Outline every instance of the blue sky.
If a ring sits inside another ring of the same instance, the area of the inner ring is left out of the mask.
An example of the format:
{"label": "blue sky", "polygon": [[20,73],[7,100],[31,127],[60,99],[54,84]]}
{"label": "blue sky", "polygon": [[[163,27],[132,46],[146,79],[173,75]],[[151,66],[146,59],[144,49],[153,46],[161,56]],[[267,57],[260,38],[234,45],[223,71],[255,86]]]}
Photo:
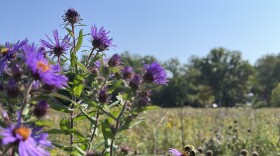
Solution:
{"label": "blue sky", "polygon": [[234,0],[230,1],[220,0],[196,0],[137,0],[104,0],[100,1],[92,0],[48,0],[44,1],[34,0],[21,1],[11,0],[9,1],[2,1],[0,7],[1,18],[0,29],[0,43],[4,43],[8,41],[14,42],[27,37],[30,41],[38,43],[38,39],[45,39],[45,34],[52,36],[52,30],[57,29],[63,32],[61,24],[63,22],[61,17],[67,9],[71,7],[77,9],[83,18],[83,24],[89,25],[83,29],[89,32],[91,25],[104,26],[106,30],[110,30],[110,37],[114,38],[114,44],[117,46],[109,51],[108,54],[119,53],[126,51],[142,55],[152,55],[163,61],[167,60],[172,57],[178,57],[182,62],[186,63],[191,56],[205,56],[212,48],[219,47],[224,47],[230,50],[240,50],[244,58],[253,63],[262,56],[268,53],[276,53],[280,52],[280,1],[274,0],[270,1],[256,0]]}

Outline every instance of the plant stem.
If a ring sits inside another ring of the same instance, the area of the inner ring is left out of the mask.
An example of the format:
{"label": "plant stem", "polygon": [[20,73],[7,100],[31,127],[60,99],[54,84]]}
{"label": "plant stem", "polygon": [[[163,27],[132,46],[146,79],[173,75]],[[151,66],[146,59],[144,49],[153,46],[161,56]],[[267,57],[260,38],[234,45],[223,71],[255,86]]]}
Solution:
{"label": "plant stem", "polygon": [[[89,61],[93,53],[96,48],[92,48],[91,52],[90,53],[89,57],[88,57],[85,65],[88,66]],[[97,52],[95,56],[96,56],[98,52]],[[95,57],[94,56],[94,58],[95,58]]]}
{"label": "plant stem", "polygon": [[[73,129],[74,127],[74,105],[72,102],[71,106],[70,119],[70,129]],[[75,37],[74,24],[71,25],[73,36],[73,49],[72,53],[77,53],[76,52],[76,44]],[[73,133],[70,133],[70,147],[72,147],[74,138]],[[78,72],[77,69],[77,62],[76,64],[77,59],[75,62],[75,74],[76,76]],[[72,101],[76,101],[76,97],[71,98],[74,100]],[[75,54],[75,58],[73,59],[76,59],[76,54]]]}
{"label": "plant stem", "polygon": [[[91,133],[90,143],[92,143],[94,136],[95,136],[96,130],[98,126],[99,112],[100,114],[99,110],[97,110],[96,119],[96,125],[94,127],[92,135]],[[91,146],[89,146],[88,149],[89,151],[91,148]]]}
{"label": "plant stem", "polygon": [[20,112],[20,116],[18,120],[19,120],[19,121],[21,125],[21,117],[24,109],[29,100],[29,94],[31,90],[33,84],[33,80],[30,82],[31,83],[27,85],[28,87],[27,91],[24,97],[24,102],[22,106],[21,107]]}
{"label": "plant stem", "polygon": [[120,120],[124,112],[127,105],[127,102],[125,102],[119,115],[116,121],[117,122],[114,131],[115,129],[114,135],[113,133],[113,137],[111,141],[110,148],[110,156],[114,155],[113,154],[113,145],[114,141],[119,129],[120,124]]}

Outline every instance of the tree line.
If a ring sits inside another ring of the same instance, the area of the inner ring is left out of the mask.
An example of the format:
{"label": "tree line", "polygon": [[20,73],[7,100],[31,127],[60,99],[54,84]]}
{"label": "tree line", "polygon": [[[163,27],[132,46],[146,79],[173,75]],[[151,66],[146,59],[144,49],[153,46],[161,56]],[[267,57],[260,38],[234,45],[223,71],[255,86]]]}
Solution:
{"label": "tree line", "polygon": [[[161,63],[167,71],[169,79],[168,85],[161,86],[153,91],[152,103],[159,106],[164,107],[193,106],[191,107],[212,107],[214,103],[218,107],[230,107],[247,105],[251,105],[256,108],[263,107],[276,107],[280,106],[280,54],[268,54],[259,58],[254,65],[243,59],[240,51],[233,51],[223,48],[213,48],[205,57],[191,57],[187,63],[182,63],[176,58],[171,58],[168,60]],[[122,62],[127,65],[132,66],[137,73],[140,73],[144,64],[149,64],[155,61],[161,62],[158,59],[150,55],[143,56],[136,54],[132,54],[128,52],[123,52],[121,55]],[[3,47],[0,44],[0,51]]]}
{"label": "tree line", "polygon": [[[224,48],[216,48],[209,51],[208,56],[200,57],[191,57],[188,63],[182,63],[176,58],[172,58],[162,63],[168,73],[169,81],[168,85],[163,86],[155,90],[152,97],[152,103],[164,107],[176,107],[181,106],[204,107],[232,107],[237,106],[250,105],[256,108],[263,107],[273,107],[280,106],[280,54],[268,54],[258,59],[254,65],[251,65],[248,61],[243,59],[240,51],[231,51]],[[133,67],[137,72],[141,72],[141,67],[145,64],[150,63],[154,61],[158,61],[157,58],[148,55],[144,56],[132,54],[128,52],[123,52],[121,56],[123,62]]]}

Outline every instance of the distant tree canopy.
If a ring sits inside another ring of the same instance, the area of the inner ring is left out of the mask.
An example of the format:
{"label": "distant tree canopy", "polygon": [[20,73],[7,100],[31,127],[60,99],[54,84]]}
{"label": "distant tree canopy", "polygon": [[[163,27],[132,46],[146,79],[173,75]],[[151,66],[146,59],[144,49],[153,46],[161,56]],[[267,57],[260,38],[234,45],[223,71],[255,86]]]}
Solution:
{"label": "distant tree canopy", "polygon": [[[253,99],[258,99],[259,103],[264,103],[275,106],[277,99],[271,99],[273,89],[275,89],[273,96],[277,97],[279,92],[277,86],[280,81],[280,55],[268,55],[263,57],[258,60],[255,66],[253,66],[247,61],[242,59],[240,51],[232,51],[222,48],[217,48],[211,50],[207,56],[203,57],[195,57],[190,60],[189,63],[183,64],[176,58],[172,58],[162,63],[165,68],[168,72],[169,77],[169,81],[168,85],[160,87],[153,93],[152,102],[157,105],[165,107],[185,106],[188,105],[195,107],[207,107],[215,103],[219,106],[224,107],[231,107],[244,104],[248,101],[248,95],[254,95]],[[144,64],[157,60],[154,56],[149,56],[131,55],[128,51],[121,55],[124,62],[134,67],[135,70],[141,70]]]}
{"label": "distant tree canopy", "polygon": [[258,60],[255,66],[256,73],[255,77],[255,81],[253,89],[253,93],[254,91],[262,101],[263,99],[270,107],[270,100],[273,89],[277,87],[277,86],[280,81],[280,54],[276,55],[267,55],[259,59]]}
{"label": "distant tree canopy", "polygon": [[250,76],[254,73],[253,67],[246,61],[242,60],[240,52],[236,51],[229,51],[222,48],[214,49],[204,58],[196,58],[191,61],[192,67],[199,71],[199,75],[197,78],[199,79],[199,83],[209,86],[213,92],[215,99],[215,103],[219,106],[223,106],[228,107],[235,106],[236,103],[241,103],[245,98],[244,96],[250,91],[249,86],[246,86]]}

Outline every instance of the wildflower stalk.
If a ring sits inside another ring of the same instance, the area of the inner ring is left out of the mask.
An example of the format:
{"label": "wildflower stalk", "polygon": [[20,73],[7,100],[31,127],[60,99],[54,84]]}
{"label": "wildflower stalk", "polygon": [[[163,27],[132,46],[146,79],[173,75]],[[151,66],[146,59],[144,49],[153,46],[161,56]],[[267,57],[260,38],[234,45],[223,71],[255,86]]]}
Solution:
{"label": "wildflower stalk", "polygon": [[[96,125],[94,127],[93,131],[91,135],[90,142],[91,144],[93,141],[93,139],[95,135],[97,127],[98,127],[98,123],[99,115],[100,114],[99,110],[97,110],[96,119]],[[91,146],[89,146],[88,149],[89,151],[91,148]]]}
{"label": "wildflower stalk", "polygon": [[[96,48],[93,47],[91,51],[89,56],[88,57],[85,65],[88,66],[89,61],[93,53]],[[96,54],[94,57],[95,58],[98,53],[98,50]]]}
{"label": "wildflower stalk", "polygon": [[[74,127],[74,105],[72,102],[71,106],[70,117],[70,129],[73,129]],[[75,49],[76,49],[75,33],[74,28],[75,30],[74,23],[71,24],[71,25],[73,37],[73,50],[75,50],[71,52],[74,53],[75,53],[75,57],[74,59],[76,59],[76,53]],[[72,147],[74,138],[73,133],[70,133],[70,147]],[[77,59],[75,62],[75,74],[76,76],[78,72],[77,69],[77,62],[76,64]],[[72,98],[74,102],[75,100],[76,102],[76,98],[75,96]],[[73,59],[72,57],[70,58]]]}
{"label": "wildflower stalk", "polygon": [[[20,118],[22,114],[25,107],[29,100],[29,94],[31,90],[33,83],[33,79],[28,86],[27,84],[28,88],[27,91],[24,97],[24,102],[22,106],[21,105],[20,114]],[[21,121],[21,118],[20,119]]]}
{"label": "wildflower stalk", "polygon": [[117,118],[116,123],[115,129],[113,130],[115,130],[113,136],[111,140],[110,149],[110,156],[114,155],[113,154],[113,147],[114,141],[119,129],[120,125],[120,120],[123,115],[124,112],[127,105],[127,102],[125,102],[119,115]]}

